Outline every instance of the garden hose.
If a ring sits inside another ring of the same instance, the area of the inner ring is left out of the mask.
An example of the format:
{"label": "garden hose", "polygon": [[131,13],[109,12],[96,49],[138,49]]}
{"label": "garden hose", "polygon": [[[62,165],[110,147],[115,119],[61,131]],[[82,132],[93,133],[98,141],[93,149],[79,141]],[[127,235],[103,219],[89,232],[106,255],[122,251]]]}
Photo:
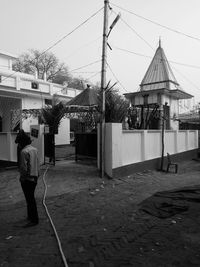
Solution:
{"label": "garden hose", "polygon": [[56,227],[55,226],[50,215],[47,207],[45,203],[45,200],[47,192],[47,185],[45,179],[46,174],[49,168],[50,167],[47,167],[43,175],[43,177],[42,177],[45,188],[44,193],[43,199],[42,203],[45,209],[47,215],[49,219],[55,235],[59,249],[62,259],[63,262],[65,267],[69,267],[68,266],[62,247],[61,242],[57,233]]}

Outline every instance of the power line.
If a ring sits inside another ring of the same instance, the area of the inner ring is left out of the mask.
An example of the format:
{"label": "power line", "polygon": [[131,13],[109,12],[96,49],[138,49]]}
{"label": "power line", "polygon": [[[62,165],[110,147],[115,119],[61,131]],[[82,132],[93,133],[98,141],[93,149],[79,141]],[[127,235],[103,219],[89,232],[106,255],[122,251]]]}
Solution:
{"label": "power line", "polygon": [[93,75],[87,78],[88,80],[93,78],[97,76],[97,75],[101,73],[101,71],[96,72],[94,75]]}
{"label": "power line", "polygon": [[172,68],[180,75],[192,85],[194,86],[192,87],[194,87],[198,90],[200,90],[200,87],[198,86],[184,75],[184,74],[179,71],[173,66]]}
{"label": "power line", "polygon": [[[148,58],[152,58],[153,57],[149,56],[135,52],[127,50],[127,49],[120,48],[115,46],[112,46],[115,48],[122,51],[133,54],[144,57]],[[192,68],[200,69],[200,66],[194,65],[183,63],[178,62],[174,61],[168,60],[168,62],[173,63],[175,64],[184,66]],[[164,60],[163,58],[162,60]]]}
{"label": "power line", "polygon": [[92,44],[94,43],[101,38],[103,37],[101,36],[99,36],[99,37],[83,45],[76,49],[70,54],[68,56],[64,58],[63,59],[63,60],[67,59],[77,52],[78,51],[85,47],[87,47]]}
{"label": "power line", "polygon": [[126,9],[113,3],[112,4],[112,5],[120,9],[133,15],[146,21],[151,22],[151,23],[166,29],[168,30],[184,36],[197,41],[200,41],[200,38],[193,36],[177,30],[164,25],[147,18],[143,16],[139,15],[132,11]]}
{"label": "power line", "polygon": [[61,42],[67,37],[73,33],[78,29],[85,24],[92,18],[98,14],[103,8],[103,7],[101,8],[97,11],[84,21],[81,23],[70,32],[57,41],[52,45],[44,51],[43,52],[40,56],[47,52],[48,51]]}
{"label": "power line", "polygon": [[82,71],[74,71],[74,73],[97,73],[97,71],[84,71],[86,72]]}
{"label": "power line", "polygon": [[88,64],[72,70],[69,72],[73,72],[80,69],[90,66],[97,63],[101,61],[102,60],[99,60],[92,62]]}
{"label": "power line", "polygon": [[[96,73],[90,76],[91,77],[86,78],[86,80],[88,80],[96,76],[102,72],[100,71],[96,72],[94,72]],[[56,94],[60,93],[63,89],[64,88],[60,89],[57,91],[56,90]],[[60,97],[65,96],[67,95],[60,95],[62,96]],[[67,87],[66,89],[68,89]],[[76,89],[75,88],[75,90],[76,90]],[[78,90],[79,90],[79,89],[78,88]],[[69,96],[67,96],[67,97],[68,97]]]}
{"label": "power line", "polygon": [[[200,89],[200,87],[199,87],[193,82],[184,75],[173,66],[173,69],[178,73],[186,80],[194,87],[199,91]],[[124,49],[114,46],[111,46],[119,50],[133,54],[147,58],[152,58],[152,57],[142,54],[131,51]],[[168,62],[184,66],[189,67],[200,69],[200,66],[191,65],[177,62],[173,61],[168,61]]]}
{"label": "power line", "polygon": [[[123,19],[122,19],[121,15],[120,17],[121,21],[129,28],[135,33],[133,34],[135,34],[143,41],[153,50],[155,49],[140,35],[132,26],[131,26]],[[113,11],[116,15],[117,15],[117,12]]]}
{"label": "power line", "polygon": [[131,26],[127,23],[124,19],[120,18],[126,26],[128,26],[139,38],[143,41],[154,51],[154,49],[141,35]]}
{"label": "power line", "polygon": [[120,48],[116,46],[111,46],[113,47],[118,50],[119,50],[129,53],[133,54],[147,58],[151,58],[153,57],[149,56],[139,53],[127,50],[127,49]]}
{"label": "power line", "polygon": [[[98,14],[103,8],[104,7],[102,7],[88,18],[77,26],[71,31],[67,34],[57,41],[52,45],[45,50],[38,56],[36,57],[32,60],[29,62],[31,63],[33,62],[44,54],[51,49],[57,45],[70,35],[76,31],[78,29],[85,24],[92,18]],[[15,72],[11,74],[3,79],[1,80],[3,81],[11,77],[16,73],[19,71],[15,71]]]}
{"label": "power line", "polygon": [[108,63],[107,61],[107,66],[108,66],[112,74],[116,80],[121,86],[124,90],[124,91],[128,92],[128,91],[118,79],[117,76],[116,76]]}

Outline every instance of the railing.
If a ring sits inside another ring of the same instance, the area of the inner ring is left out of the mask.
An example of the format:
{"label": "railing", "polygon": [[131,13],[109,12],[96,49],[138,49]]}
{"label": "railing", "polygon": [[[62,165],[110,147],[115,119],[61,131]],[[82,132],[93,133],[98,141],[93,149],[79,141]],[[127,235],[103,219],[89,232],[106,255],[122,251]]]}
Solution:
{"label": "railing", "polygon": [[[15,72],[9,71],[8,73],[0,71],[1,80],[0,85],[8,87],[14,88],[19,91],[19,90],[23,89],[44,93],[48,93],[51,95],[57,94],[59,96],[75,97],[77,95],[81,92],[80,90],[72,88],[64,88],[64,86],[57,84],[47,82],[40,79],[35,79],[33,75],[23,74],[16,74]],[[33,82],[37,84],[38,84],[37,88],[32,88],[32,84]]]}

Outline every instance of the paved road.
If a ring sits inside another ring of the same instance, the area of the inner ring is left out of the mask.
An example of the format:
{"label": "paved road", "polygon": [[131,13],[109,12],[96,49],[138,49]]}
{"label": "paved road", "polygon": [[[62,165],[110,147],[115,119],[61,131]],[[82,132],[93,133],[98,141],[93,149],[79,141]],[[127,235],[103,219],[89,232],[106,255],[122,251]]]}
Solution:
{"label": "paved road", "polygon": [[[100,179],[95,166],[91,164],[68,162],[59,162],[56,166],[49,169],[46,176],[46,181],[48,185],[47,205],[60,237],[69,267],[85,266],[92,267],[97,266],[101,267],[152,266],[200,266],[200,253],[199,249],[200,241],[199,235],[200,227],[200,211],[198,202],[190,210],[166,219],[160,219],[141,212],[137,209],[139,203],[156,192],[191,185],[200,185],[199,175],[200,167],[199,162],[189,161],[182,163],[178,174],[149,171],[132,175],[115,180]],[[19,267],[23,266],[28,267],[39,266],[58,267],[63,265],[53,232],[41,202],[44,190],[44,186],[41,178],[36,192],[40,218],[40,224],[34,228],[23,229],[21,219],[25,218],[26,209],[22,192],[18,180],[16,170],[8,170],[0,173],[0,211],[1,217],[0,240],[0,266]]]}

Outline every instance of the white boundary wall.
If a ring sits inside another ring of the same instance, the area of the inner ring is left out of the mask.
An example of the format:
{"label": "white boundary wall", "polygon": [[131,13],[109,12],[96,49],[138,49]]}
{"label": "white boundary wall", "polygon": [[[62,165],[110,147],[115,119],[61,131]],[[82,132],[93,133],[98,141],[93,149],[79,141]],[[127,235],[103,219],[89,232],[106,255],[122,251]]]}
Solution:
{"label": "white boundary wall", "polygon": [[[118,123],[106,123],[105,128],[105,172],[112,178],[112,170],[116,168],[136,163],[161,157],[162,147],[162,130],[122,130],[122,124]],[[198,130],[182,130],[178,131],[172,130],[164,130],[164,145],[165,143],[164,156],[167,153],[174,154],[195,149],[199,148],[198,147]]]}
{"label": "white boundary wall", "polygon": [[14,133],[6,132],[1,132],[0,135],[0,160],[10,161],[17,162],[17,144],[15,144],[15,140],[17,135],[17,133],[13,132]]}
{"label": "white boundary wall", "polygon": [[[1,132],[0,135],[0,160],[8,161],[13,162],[17,162],[17,145],[15,142],[15,141],[17,134],[16,132]],[[31,126],[31,128],[39,129],[37,130],[39,131],[38,138],[34,138],[33,136],[30,136],[32,141],[32,145],[38,149],[39,157],[41,166],[43,163],[44,165],[44,143],[43,126],[35,125],[36,126]]]}
{"label": "white boundary wall", "polygon": [[[15,162],[17,162],[17,144],[15,144],[15,140],[17,135],[17,132],[0,132],[0,160]],[[33,128],[38,130],[38,138],[34,138],[33,136],[30,136],[32,141],[32,145],[37,148],[39,153],[40,163],[41,165],[44,164],[44,125],[30,125],[29,128],[25,128],[25,132],[26,131],[31,133],[31,129]],[[55,135],[55,141],[56,145],[70,144],[70,120],[67,118],[62,120],[58,130],[59,130],[59,134]]]}

